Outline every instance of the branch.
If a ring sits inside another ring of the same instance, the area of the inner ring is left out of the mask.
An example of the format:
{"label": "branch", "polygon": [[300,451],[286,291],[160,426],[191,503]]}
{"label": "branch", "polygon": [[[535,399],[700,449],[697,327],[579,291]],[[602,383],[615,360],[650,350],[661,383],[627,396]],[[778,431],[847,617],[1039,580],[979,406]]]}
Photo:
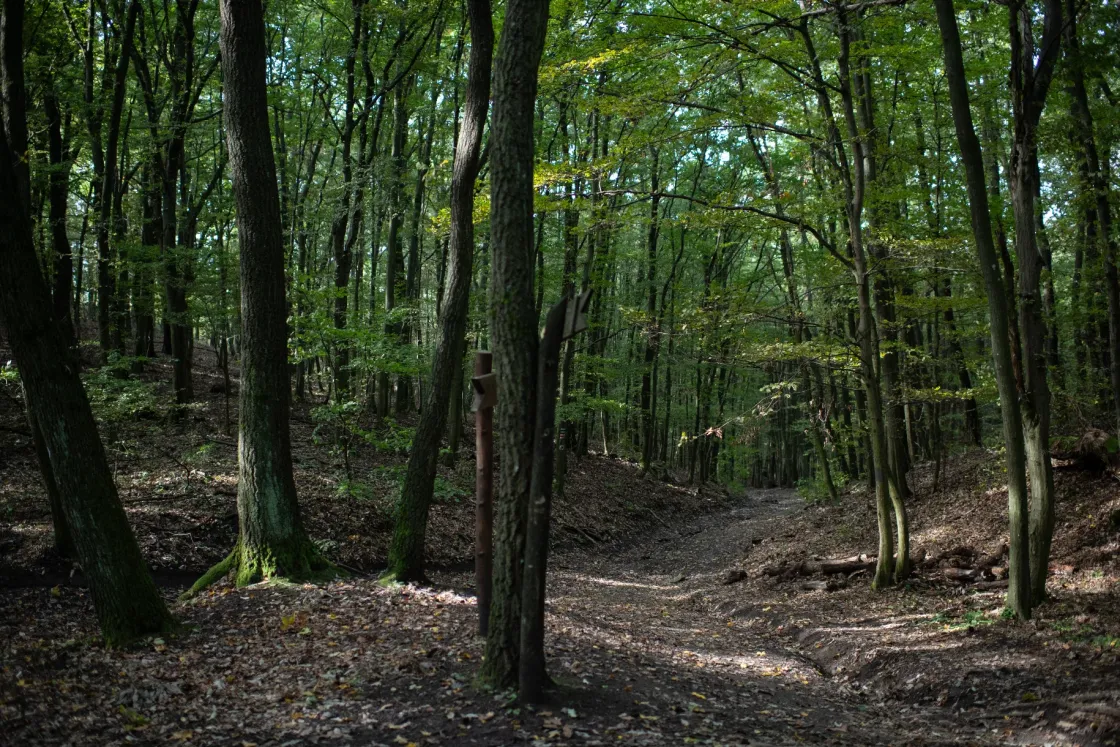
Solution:
{"label": "branch", "polygon": [[678,199],[713,209],[740,212],[748,212],[778,222],[794,226],[812,235],[817,241],[823,247],[846,267],[852,269],[853,265],[850,260],[839,253],[834,245],[820,230],[800,219],[765,210],[748,205],[723,205],[710,202],[701,198],[676,193],[660,192],[648,192],[630,189],[617,189],[613,190],[604,190],[602,194],[607,195],[628,194],[638,196]]}

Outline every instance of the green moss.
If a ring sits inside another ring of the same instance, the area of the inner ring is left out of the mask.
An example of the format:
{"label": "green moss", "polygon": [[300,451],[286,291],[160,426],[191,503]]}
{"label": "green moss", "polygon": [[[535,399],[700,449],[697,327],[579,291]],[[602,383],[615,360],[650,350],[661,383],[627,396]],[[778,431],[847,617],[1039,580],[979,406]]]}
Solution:
{"label": "green moss", "polygon": [[263,581],[282,580],[297,582],[310,581],[314,582],[327,581],[345,575],[343,571],[326,560],[312,542],[304,542],[287,551],[277,551],[272,548],[249,548],[240,539],[229,555],[209,570],[186,592],[180,598],[181,602],[188,600],[211,585],[232,573],[238,588]]}
{"label": "green moss", "polygon": [[237,546],[235,549],[221,561],[216,564],[198,579],[187,592],[183,593],[179,598],[180,601],[187,601],[219,580],[225,577],[230,571],[238,553]]}

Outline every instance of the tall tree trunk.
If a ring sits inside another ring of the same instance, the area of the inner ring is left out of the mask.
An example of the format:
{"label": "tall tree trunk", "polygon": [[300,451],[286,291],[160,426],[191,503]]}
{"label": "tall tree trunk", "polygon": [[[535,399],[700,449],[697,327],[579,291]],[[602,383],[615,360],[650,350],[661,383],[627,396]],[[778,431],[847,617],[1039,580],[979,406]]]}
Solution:
{"label": "tall tree trunk", "polygon": [[[335,342],[334,395],[338,401],[345,401],[350,393],[350,364],[351,346],[344,336],[348,318],[348,292],[353,256],[353,242],[347,235],[352,220],[359,223],[361,192],[357,195],[358,203],[351,208],[351,201],[354,192],[352,160],[352,142],[356,124],[354,117],[355,97],[355,65],[365,23],[363,19],[364,0],[353,0],[351,6],[351,38],[345,62],[345,85],[344,118],[340,136],[343,180],[340,192],[340,202],[331,226],[331,241],[334,258],[334,290],[333,323],[338,335]],[[357,225],[353,228],[356,236]]]}
{"label": "tall tree trunk", "polygon": [[397,512],[395,530],[390,548],[387,575],[399,581],[421,580],[424,576],[424,546],[429,507],[432,500],[440,440],[446,428],[449,404],[462,366],[474,252],[474,189],[480,165],[481,144],[488,106],[494,33],[490,0],[470,0],[468,7],[471,30],[471,46],[464,116],[456,148],[451,191],[451,226],[449,244],[448,291],[442,310],[432,364],[431,385],[414,438]]}
{"label": "tall tree trunk", "polygon": [[[894,545],[891,529],[892,495],[890,491],[893,480],[888,453],[887,437],[879,375],[876,364],[879,358],[875,335],[874,308],[870,267],[864,243],[863,214],[867,181],[863,133],[857,124],[849,64],[851,43],[846,12],[841,8],[836,15],[840,37],[840,53],[838,57],[844,118],[852,150],[850,159],[841,137],[818,58],[806,21],[802,21],[799,30],[807,52],[812,61],[814,88],[820,109],[826,120],[831,150],[835,152],[843,185],[851,255],[851,267],[857,287],[858,322],[854,330],[860,352],[859,369],[866,397],[866,410],[869,429],[871,472],[874,476],[879,540],[878,561],[872,587],[878,589],[890,584],[898,568],[893,567]],[[899,547],[898,564],[908,562],[904,548]]]}
{"label": "tall tree trunk", "polygon": [[114,481],[79,374],[78,362],[70,348],[72,333],[53,314],[50,290],[40,271],[31,230],[28,172],[19,166],[28,149],[22,63],[23,0],[5,0],[0,21],[0,83],[3,89],[3,126],[0,130],[0,194],[8,196],[0,202],[0,272],[0,312],[22,381],[30,417],[38,427],[43,449],[56,485],[65,525],[70,529],[79,562],[88,581],[104,640],[111,645],[121,644],[146,633],[164,631],[173,623],[145,564],[118,497]]}
{"label": "tall tree trunk", "polygon": [[73,282],[73,264],[71,248],[67,230],[67,213],[69,194],[69,179],[71,163],[62,131],[62,117],[57,96],[53,89],[48,89],[44,95],[43,103],[48,122],[49,160],[51,167],[49,190],[49,201],[52,248],[54,262],[53,303],[55,319],[73,329],[70,307],[70,299]]}
{"label": "tall tree trunk", "polygon": [[98,251],[98,318],[99,338],[102,352],[106,357],[113,348],[113,303],[116,292],[112,265],[113,259],[110,237],[110,217],[114,196],[117,192],[119,180],[117,158],[125,96],[126,80],[131,44],[140,7],[138,0],[133,0],[128,7],[124,31],[117,56],[113,80],[112,96],[107,138],[104,154],[103,177],[99,192],[99,212],[96,232]]}
{"label": "tall tree trunk", "polygon": [[1010,542],[1008,606],[1022,619],[1030,618],[1031,593],[1025,446],[1009,334],[1010,318],[998,253],[994,242],[985,181],[983,156],[973,124],[959,32],[953,0],[935,0],[948,85],[958,143],[965,169],[972,229],[988,299],[993,360],[1000,399],[1008,475]]}
{"label": "tall tree trunk", "polygon": [[[575,278],[579,243],[578,230],[580,213],[575,203],[582,191],[583,181],[579,176],[565,182],[566,207],[563,212],[564,238],[564,263],[561,294],[563,298],[573,298],[575,291]],[[565,417],[558,426],[555,467],[556,481],[555,489],[558,496],[565,495],[568,464],[568,455],[571,450],[575,427],[570,418]],[[564,342],[560,366],[559,392],[560,404],[562,408],[569,404],[572,382],[575,352],[575,337],[570,337]],[[565,144],[566,156],[571,167],[577,172],[584,159],[577,153],[571,153],[567,119],[571,106],[569,102],[564,105],[561,116],[561,129]],[[582,290],[587,290],[589,267],[585,266]]]}
{"label": "tall tree trunk", "polygon": [[520,628],[519,699],[523,704],[538,703],[544,701],[544,688],[550,682],[546,669],[544,642],[547,556],[553,482],[555,414],[559,380],[560,352],[567,306],[572,300],[563,296],[547,315],[538,355],[537,396],[534,431],[533,467],[526,522]]}
{"label": "tall tree trunk", "polygon": [[266,45],[261,0],[222,0],[220,44],[225,93],[223,107],[240,246],[241,310],[241,381],[239,395],[239,474],[238,495],[239,539],[231,555],[212,569],[191,590],[195,591],[231,571],[239,586],[275,577],[306,578],[326,568],[302,526],[292,470],[289,425],[290,384],[288,371],[285,284],[285,262],[278,191],[268,115],[265,71]]}
{"label": "tall tree trunk", "polygon": [[1075,137],[1083,169],[1088,179],[1081,187],[1092,193],[1098,228],[1097,235],[1105,262],[1105,281],[1108,307],[1109,327],[1110,375],[1114,423],[1120,435],[1120,280],[1118,276],[1117,241],[1113,234],[1109,183],[1105,177],[1098,151],[1094,125],[1085,84],[1084,65],[1077,28],[1077,6],[1073,0],[1066,0],[1066,15],[1064,27],[1065,55],[1068,67],[1070,103]]}
{"label": "tall tree trunk", "polygon": [[499,384],[498,422],[500,477],[497,505],[492,608],[484,662],[480,675],[483,682],[498,687],[512,686],[517,680],[519,668],[521,568],[523,558],[526,512],[530,483],[535,415],[537,338],[533,295],[533,219],[534,107],[537,91],[537,73],[543,49],[548,17],[548,0],[509,0],[495,62],[491,138],[491,184],[492,300],[495,367]]}
{"label": "tall tree trunk", "polygon": [[[403,182],[406,158],[405,149],[407,135],[408,115],[406,105],[407,85],[403,84],[394,89],[394,125],[391,150],[391,173],[389,190],[390,218],[386,249],[385,304],[386,320],[384,329],[386,337],[399,339],[404,326],[392,320],[393,312],[397,305],[398,297],[405,297],[405,278],[402,272],[403,266],[401,228],[403,221]],[[391,381],[388,372],[381,372],[379,376],[377,410],[384,415],[389,412]]]}
{"label": "tall tree trunk", "polygon": [[1010,162],[1010,183],[1015,224],[1015,244],[1019,275],[1019,316],[1023,350],[1023,390],[1020,398],[1030,486],[1030,513],[1029,518],[1032,606],[1044,599],[1054,521],[1054,486],[1050,450],[1050,392],[1047,377],[1047,331],[1041,291],[1043,260],[1037,237],[1038,218],[1034,180],[1038,177],[1037,130],[1059,52],[1062,21],[1061,0],[1047,0],[1043,47],[1036,53],[1033,42],[1031,6],[1022,0],[1017,0],[1009,5],[1009,31],[1011,39],[1011,94],[1014,119],[1014,132]]}
{"label": "tall tree trunk", "polygon": [[650,148],[650,188],[651,196],[647,240],[645,287],[647,297],[646,312],[646,339],[640,404],[642,415],[642,447],[640,468],[643,473],[649,469],[654,453],[653,370],[659,344],[659,331],[656,324],[656,269],[660,214],[659,169],[658,149]]}

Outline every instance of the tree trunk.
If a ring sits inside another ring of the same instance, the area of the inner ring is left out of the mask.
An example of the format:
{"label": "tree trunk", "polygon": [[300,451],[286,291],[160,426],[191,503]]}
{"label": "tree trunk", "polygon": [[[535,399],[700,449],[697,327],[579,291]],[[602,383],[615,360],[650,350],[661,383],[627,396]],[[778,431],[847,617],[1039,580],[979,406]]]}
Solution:
{"label": "tree trunk", "polygon": [[1038,219],[1034,181],[1038,174],[1036,138],[1038,126],[1059,51],[1062,20],[1061,0],[1048,0],[1046,7],[1046,30],[1041,51],[1036,55],[1031,29],[1033,10],[1023,1],[1012,2],[1009,11],[1009,31],[1011,39],[1011,90],[1014,119],[1014,133],[1010,162],[1010,183],[1015,224],[1015,245],[1019,274],[1019,315],[1022,344],[1023,389],[1020,398],[1030,486],[1030,511],[1029,515],[1031,592],[1032,606],[1044,599],[1054,521],[1054,487],[1050,451],[1050,392],[1047,377],[1048,350],[1046,325],[1041,292],[1043,258],[1039,250],[1037,231]]}
{"label": "tree trunk", "polygon": [[1097,235],[1105,261],[1105,277],[1109,322],[1110,375],[1114,424],[1120,435],[1120,282],[1117,270],[1117,243],[1113,235],[1110,190],[1098,152],[1094,126],[1084,79],[1084,62],[1077,29],[1076,4],[1071,0],[1066,0],[1065,39],[1065,57],[1068,65],[1070,102],[1076,143],[1088,183],[1082,184],[1083,189],[1092,193],[1098,228]]}
{"label": "tree trunk", "polygon": [[238,494],[239,540],[231,555],[198,581],[192,592],[230,571],[240,586],[275,577],[307,578],[326,568],[302,526],[292,470],[289,425],[290,384],[288,375],[284,253],[279,198],[268,116],[265,71],[266,48],[261,0],[222,0],[220,44],[224,86],[224,113],[240,249],[241,307],[241,378],[239,394],[239,475]]}
{"label": "tree trunk", "polygon": [[549,527],[552,495],[555,417],[559,372],[561,343],[568,298],[564,297],[549,312],[540,344],[537,380],[538,395],[534,439],[533,470],[526,524],[525,559],[521,605],[519,681],[519,697],[522,703],[538,703],[542,701],[544,688],[549,679],[546,671],[544,645],[544,625]]}
{"label": "tree trunk", "polygon": [[99,212],[96,230],[98,253],[98,323],[100,344],[103,356],[107,356],[112,349],[113,301],[116,291],[112,267],[112,247],[110,243],[110,216],[113,199],[118,187],[117,156],[125,94],[129,52],[140,6],[138,1],[133,0],[128,7],[124,31],[114,73],[111,105],[107,139],[104,154],[103,174],[99,192]]}
{"label": "tree trunk", "polygon": [[533,223],[534,104],[537,92],[537,73],[543,49],[548,17],[548,0],[509,0],[495,63],[493,90],[494,105],[491,128],[491,185],[492,297],[494,350],[500,405],[496,411],[500,469],[499,494],[497,502],[493,592],[489,631],[481,680],[494,687],[508,687],[517,682],[519,667],[521,569],[523,559],[525,514],[529,494],[535,413],[537,338],[532,291],[533,281],[532,231]]}
{"label": "tree trunk", "polygon": [[344,335],[348,319],[348,294],[353,255],[354,241],[347,235],[352,219],[355,224],[353,230],[356,238],[361,208],[361,191],[357,192],[355,205],[351,209],[351,200],[355,190],[352,175],[352,141],[356,125],[354,117],[355,95],[355,63],[362,37],[364,0],[353,0],[351,6],[351,38],[345,62],[344,73],[345,84],[344,119],[340,134],[342,163],[342,182],[338,207],[332,223],[330,235],[334,259],[334,292],[333,321],[338,337],[335,341],[334,395],[338,401],[345,401],[350,393],[350,363],[351,347]]}
{"label": "tree trunk", "polygon": [[965,168],[972,229],[988,299],[993,362],[1000,398],[1008,476],[1010,541],[1008,606],[1022,619],[1030,618],[1031,606],[1026,458],[1009,334],[1010,322],[999,258],[994,241],[985,183],[983,155],[974,128],[969,102],[968,87],[953,0],[935,0],[948,85],[958,143]]}
{"label": "tree trunk", "polygon": [[67,229],[67,213],[69,194],[69,178],[72,162],[68,155],[62,132],[62,118],[56,93],[48,88],[44,95],[44,107],[48,122],[49,160],[51,167],[49,187],[49,205],[54,271],[53,294],[53,311],[56,319],[73,329],[70,306],[70,299],[73,282],[73,259]]}
{"label": "tree trunk", "polygon": [[432,500],[440,441],[446,428],[449,404],[462,367],[474,251],[474,189],[480,165],[480,152],[488,105],[493,41],[492,14],[489,0],[470,0],[468,7],[472,35],[464,118],[456,148],[451,191],[451,229],[449,243],[448,292],[440,317],[439,330],[432,362],[431,384],[413,441],[398,508],[386,575],[400,581],[421,580],[424,576],[424,546],[429,507]]}
{"label": "tree trunk", "polygon": [[[401,271],[403,264],[401,230],[403,219],[403,181],[406,157],[405,148],[407,135],[408,115],[405,102],[407,85],[402,83],[394,90],[394,125],[391,150],[391,173],[389,189],[390,217],[386,251],[385,302],[386,317],[384,330],[387,338],[400,338],[403,326],[392,320],[393,312],[397,305],[398,297],[405,297],[405,279]],[[388,372],[381,372],[378,379],[377,410],[384,415],[389,412],[391,381]]]}
{"label": "tree trunk", "polygon": [[0,135],[0,193],[18,198],[0,200],[0,277],[0,312],[25,391],[28,410],[39,431],[59,495],[64,521],[71,531],[78,558],[90,588],[102,633],[108,645],[119,645],[141,635],[170,629],[172,620],[154,584],[127,521],[81,380],[76,359],[70,349],[70,331],[54,318],[50,291],[39,269],[26,202],[18,197],[30,194],[26,178],[16,166],[27,148],[25,112],[23,96],[12,96],[14,81],[22,88],[22,55],[22,1],[5,0],[0,33],[0,73],[4,89],[3,114],[4,126]]}
{"label": "tree trunk", "polygon": [[640,404],[642,415],[642,447],[640,468],[643,473],[649,470],[654,454],[653,369],[659,346],[659,331],[656,324],[656,267],[659,233],[660,197],[658,181],[659,162],[657,148],[651,148],[650,175],[650,187],[651,197],[648,227],[645,287],[647,297],[646,312],[646,338]]}

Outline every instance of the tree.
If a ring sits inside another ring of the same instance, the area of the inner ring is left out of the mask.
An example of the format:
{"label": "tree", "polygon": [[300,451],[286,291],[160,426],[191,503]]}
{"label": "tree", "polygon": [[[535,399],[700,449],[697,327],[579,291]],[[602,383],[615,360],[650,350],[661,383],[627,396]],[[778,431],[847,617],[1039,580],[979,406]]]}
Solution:
{"label": "tree", "polygon": [[1028,503],[1026,477],[1026,455],[1008,329],[1011,323],[998,256],[994,244],[984,173],[983,157],[973,124],[961,44],[953,0],[935,0],[950,98],[958,143],[965,168],[970,216],[974,241],[988,296],[993,362],[999,390],[1007,463],[1010,537],[1008,606],[1022,619],[1029,619],[1032,608],[1028,527]]}
{"label": "tree", "polygon": [[240,249],[241,297],[241,380],[239,400],[239,473],[238,496],[239,540],[230,555],[201,578],[190,591],[194,593],[231,571],[239,586],[276,577],[307,578],[330,569],[308,538],[302,525],[292,469],[289,423],[290,381],[288,371],[284,257],[274,156],[269,131],[265,71],[266,49],[261,0],[221,0],[221,57],[225,90],[224,113]]}
{"label": "tree", "polygon": [[428,513],[433,493],[439,444],[446,427],[451,396],[457,373],[461,370],[474,254],[474,191],[480,165],[481,146],[489,100],[493,37],[490,0],[471,0],[468,4],[471,33],[471,48],[463,120],[456,147],[451,188],[451,226],[448,250],[447,289],[440,316],[439,333],[433,358],[429,392],[414,439],[398,507],[387,575],[400,581],[421,580],[424,575],[424,542]]}
{"label": "tree", "polygon": [[1054,521],[1054,486],[1050,447],[1050,388],[1049,384],[1046,318],[1041,290],[1042,275],[1046,261],[1037,233],[1042,207],[1036,203],[1038,172],[1037,132],[1056,65],[1061,53],[1062,25],[1062,0],[1047,0],[1043,36],[1036,50],[1033,40],[1033,10],[1029,3],[1016,1],[1009,4],[1009,28],[1011,56],[1010,86],[1013,116],[1013,131],[1009,169],[1015,229],[1015,250],[1018,263],[1019,320],[1023,367],[1021,406],[1031,496],[1029,521],[1032,600],[1035,605],[1044,599]]}
{"label": "tree", "polygon": [[1105,280],[1107,297],[1110,364],[1109,375],[1112,392],[1115,425],[1120,435],[1120,274],[1117,269],[1118,263],[1117,241],[1112,228],[1112,203],[1110,199],[1110,188],[1100,159],[1094,122],[1085,81],[1085,60],[1078,33],[1077,5],[1071,0],[1066,0],[1063,28],[1071,113],[1078,151],[1079,169],[1082,180],[1081,188],[1091,197],[1091,210],[1095,212],[1097,237],[1106,266]]}
{"label": "tree", "polygon": [[533,294],[533,210],[534,114],[538,83],[537,78],[548,20],[548,0],[511,0],[508,4],[494,65],[491,168],[492,324],[499,402],[496,432],[499,444],[500,478],[496,509],[493,596],[485,658],[480,676],[485,683],[505,688],[517,682],[519,668],[521,579],[527,504],[531,479],[535,417],[537,338]]}
{"label": "tree", "polygon": [[9,197],[0,201],[0,223],[6,227],[0,234],[0,311],[24,387],[28,412],[40,433],[50,465],[43,468],[56,482],[66,526],[70,529],[78,560],[88,581],[104,640],[111,645],[120,645],[144,634],[169,630],[173,621],[147,569],[123,509],[71,348],[67,319],[55,316],[49,288],[39,268],[31,228],[27,159],[28,146],[22,68],[23,0],[5,0],[0,23],[0,71],[4,89],[3,130],[0,134],[0,192]]}

